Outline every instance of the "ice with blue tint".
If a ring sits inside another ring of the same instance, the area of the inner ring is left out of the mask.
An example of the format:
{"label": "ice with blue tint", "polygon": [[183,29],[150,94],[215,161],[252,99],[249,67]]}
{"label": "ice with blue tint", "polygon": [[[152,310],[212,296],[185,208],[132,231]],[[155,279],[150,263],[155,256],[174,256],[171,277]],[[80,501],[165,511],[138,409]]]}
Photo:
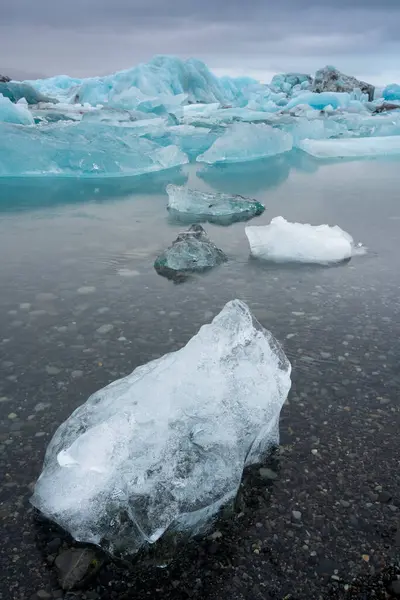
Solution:
{"label": "ice with blue tint", "polygon": [[36,484],[31,503],[47,517],[66,529],[78,541],[100,545],[115,555],[134,555],[142,548],[153,544],[167,532],[174,534],[181,532],[191,535],[205,531],[223,505],[231,504],[237,493],[245,467],[260,462],[271,448],[279,442],[279,415],[291,386],[291,366],[277,339],[254,318],[246,304],[234,299],[226,305],[210,324],[203,325],[184,347],[138,367],[129,375],[96,392],[58,428],[48,446],[42,472]]}
{"label": "ice with blue tint", "polygon": [[391,84],[384,88],[384,89],[382,94],[384,99],[388,101],[399,101],[400,103],[400,85],[398,84]]}
{"label": "ice with blue tint", "polygon": [[400,135],[396,136],[352,138],[344,139],[306,139],[299,143],[299,148],[311,155],[319,159],[342,158],[356,158],[382,156],[400,155]]}
{"label": "ice with blue tint", "polygon": [[0,94],[9,99],[15,103],[24,98],[28,104],[32,105],[37,104],[40,102],[46,102],[55,103],[56,100],[43,94],[32,86],[27,83],[23,83],[11,81],[9,82],[0,82]]}
{"label": "ice with blue tint", "polygon": [[261,203],[256,200],[237,195],[232,195],[220,193],[210,193],[170,184],[166,189],[169,198],[168,205],[169,211],[175,216],[186,221],[190,219],[203,222],[207,221],[212,222],[229,224],[236,221],[244,221],[260,215],[264,212],[265,208]]}
{"label": "ice with blue tint", "polygon": [[[33,131],[5,129],[0,144],[0,173],[19,175],[52,173],[62,175],[90,176],[96,172],[98,176],[136,174],[195,160],[212,164],[252,161],[287,152],[309,140],[326,140],[400,136],[400,123],[394,102],[399,102],[399,85],[392,84],[381,91],[330,66],[319,70],[314,79],[307,74],[291,73],[276,75],[268,85],[246,77],[216,77],[202,61],[193,59],[183,60],[159,55],[147,63],[106,76],[83,79],[73,78],[64,75],[30,82],[0,82],[11,103],[2,99],[0,107],[0,122],[32,127]],[[340,156],[372,156],[374,147],[378,154],[393,152],[393,140],[387,144],[387,151],[376,144],[366,151],[365,141]],[[41,157],[33,148],[40,149]]]}
{"label": "ice with blue tint", "polygon": [[34,125],[34,119],[26,104],[21,101],[15,104],[5,97],[0,94],[0,123],[4,122],[25,125]]}
{"label": "ice with blue tint", "polygon": [[134,176],[180,166],[188,162],[188,157],[176,146],[172,145],[164,147],[131,132],[129,128],[106,126],[95,124],[74,123],[62,126],[24,127],[7,124],[0,124],[0,176],[55,176],[108,177]]}
{"label": "ice with blue tint", "polygon": [[265,124],[236,123],[226,129],[223,135],[215,141],[211,148],[197,158],[197,162],[203,162],[211,164],[218,163],[226,163],[243,162],[255,160],[283,153],[291,150],[293,146],[293,139],[291,135],[278,129]]}

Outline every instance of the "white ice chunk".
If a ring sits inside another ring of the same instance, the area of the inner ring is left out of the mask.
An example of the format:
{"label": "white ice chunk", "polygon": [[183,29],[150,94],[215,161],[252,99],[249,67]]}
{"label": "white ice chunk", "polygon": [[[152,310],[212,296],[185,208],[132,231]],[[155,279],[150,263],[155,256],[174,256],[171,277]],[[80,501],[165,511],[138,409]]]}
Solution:
{"label": "white ice chunk", "polygon": [[143,545],[153,543],[169,528],[195,533],[203,529],[222,505],[235,497],[244,467],[259,461],[270,447],[279,441],[279,413],[289,391],[291,366],[277,340],[255,320],[246,304],[237,299],[228,303],[209,325],[204,325],[185,347],[137,368],[132,374],[111,384],[93,395],[59,427],[47,449],[43,471],[35,487],[32,503],[46,515],[68,530],[78,541],[100,544],[115,553],[136,553]]}
{"label": "white ice chunk", "polygon": [[369,157],[400,154],[400,134],[399,136],[350,138],[316,140],[306,139],[298,143],[298,147],[309,154],[317,158],[338,158]]}
{"label": "white ice chunk", "polygon": [[245,230],[250,246],[251,254],[255,257],[275,262],[293,262],[326,264],[340,262],[351,258],[354,246],[353,238],[339,227],[324,225],[314,226],[309,224],[291,223],[280,216],[272,219],[270,224],[266,226],[248,226]]}

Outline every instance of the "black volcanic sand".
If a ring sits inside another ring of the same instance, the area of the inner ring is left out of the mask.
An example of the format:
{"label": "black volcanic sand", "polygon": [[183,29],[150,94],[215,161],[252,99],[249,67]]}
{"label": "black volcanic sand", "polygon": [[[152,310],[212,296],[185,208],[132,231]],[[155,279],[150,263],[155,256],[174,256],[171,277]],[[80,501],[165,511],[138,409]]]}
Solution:
{"label": "black volcanic sand", "polygon": [[[267,266],[249,258],[243,223],[225,227],[205,225],[208,236],[228,255],[229,262],[211,272],[177,285],[157,275],[152,266],[156,255],[174,240],[181,227],[168,221],[165,209],[166,195],[154,188],[140,194],[127,190],[108,198],[89,188],[79,198],[70,185],[66,196],[50,184],[41,206],[41,190],[0,185],[0,398],[0,439],[1,599],[52,598],[159,600],[196,598],[202,600],[368,598],[390,598],[400,594],[400,479],[399,462],[400,320],[398,243],[400,238],[399,163],[388,161],[337,163],[320,167],[296,163],[285,167],[286,177],[263,179],[259,164],[254,179],[248,169],[249,194],[266,204],[266,213],[251,224],[265,224],[275,215],[304,222],[338,224],[369,248],[367,254],[338,267]],[[91,566],[96,573],[80,589],[67,592],[59,587],[54,561],[68,548],[80,547],[54,526],[38,518],[29,501],[49,441],[56,428],[89,394],[140,364],[182,346],[231,299],[238,297],[247,302],[257,318],[281,340],[293,367],[292,388],[281,415],[281,445],[274,455],[245,474],[233,514],[220,519],[208,537],[191,542],[166,568],[156,568],[147,557],[128,565],[97,555]],[[205,189],[245,193],[229,171],[212,171],[198,180],[190,167],[190,184]]]}

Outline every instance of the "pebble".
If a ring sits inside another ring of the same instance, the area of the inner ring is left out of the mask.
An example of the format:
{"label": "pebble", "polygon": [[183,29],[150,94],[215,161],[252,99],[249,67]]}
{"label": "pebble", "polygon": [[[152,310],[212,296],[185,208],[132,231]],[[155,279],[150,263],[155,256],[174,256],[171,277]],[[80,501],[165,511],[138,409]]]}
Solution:
{"label": "pebble", "polygon": [[60,373],[61,371],[62,370],[54,366],[48,365],[45,368],[46,372],[50,375],[56,375]]}
{"label": "pebble", "polygon": [[37,404],[36,405],[34,408],[35,412],[40,412],[45,410],[52,405],[49,403],[45,403],[41,402]]}
{"label": "pebble", "polygon": [[57,297],[54,293],[53,293],[39,293],[36,295],[36,299],[39,301],[52,301],[58,298]]}
{"label": "pebble", "polygon": [[259,471],[260,477],[263,479],[271,480],[275,480],[278,476],[276,472],[275,473],[272,469],[266,468],[260,468]]}
{"label": "pebble", "polygon": [[391,585],[391,589],[395,596],[400,596],[400,580],[395,580],[397,581],[393,581]]}
{"label": "pebble", "polygon": [[350,502],[349,502],[345,500],[341,499],[340,502],[341,505],[345,508],[349,508],[350,506]]}
{"label": "pebble", "polygon": [[97,329],[96,332],[101,335],[106,334],[110,332],[114,329],[114,326],[111,324],[104,324]]}
{"label": "pebble", "polygon": [[21,311],[22,310],[27,310],[29,311],[31,307],[31,304],[29,303],[20,303],[19,307]]}
{"label": "pebble", "polygon": [[83,376],[83,371],[79,370],[75,370],[71,372],[71,377],[74,378],[79,378]]}
{"label": "pebble", "polygon": [[295,521],[301,521],[302,517],[302,513],[300,511],[294,510],[292,512],[292,519]]}
{"label": "pebble", "polygon": [[17,418],[17,414],[13,412],[8,415],[8,419],[13,420]]}
{"label": "pebble", "polygon": [[117,271],[117,272],[119,276],[126,277],[133,277],[138,276],[141,274],[136,270],[131,270],[126,268],[122,268]]}
{"label": "pebble", "polygon": [[311,452],[314,456],[318,454],[318,450],[316,449],[312,449]]}
{"label": "pebble", "polygon": [[51,594],[45,590],[38,590],[40,591],[36,592],[36,596],[41,600],[47,600],[51,598],[52,598],[52,594]]}
{"label": "pebble", "polygon": [[320,354],[323,359],[327,359],[331,357],[332,356],[331,353],[322,351],[321,350]]}
{"label": "pebble", "polygon": [[77,293],[81,295],[88,295],[95,292],[96,291],[96,287],[92,286],[83,286],[77,289]]}
{"label": "pebble", "polygon": [[383,503],[387,503],[391,500],[392,496],[389,492],[383,491],[381,493],[380,491],[378,498],[379,502]]}

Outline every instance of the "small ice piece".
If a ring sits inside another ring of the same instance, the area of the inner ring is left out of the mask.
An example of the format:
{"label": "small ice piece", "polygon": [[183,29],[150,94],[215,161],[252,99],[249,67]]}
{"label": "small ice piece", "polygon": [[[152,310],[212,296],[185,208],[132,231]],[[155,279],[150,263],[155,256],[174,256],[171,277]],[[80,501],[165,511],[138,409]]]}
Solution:
{"label": "small ice piece", "polygon": [[212,193],[195,190],[180,186],[169,184],[166,189],[169,198],[168,207],[172,214],[198,220],[213,222],[226,219],[228,223],[236,221],[248,220],[263,213],[265,208],[261,203],[256,200],[243,197],[239,195],[230,195],[222,193]]}
{"label": "small ice piece", "polygon": [[176,239],[170,247],[159,255],[154,263],[154,267],[159,274],[169,278],[178,280],[185,279],[189,273],[206,271],[228,260],[225,254],[208,238],[204,229],[199,224],[193,224],[187,231],[180,233]]}
{"label": "small ice piece", "polygon": [[291,366],[282,349],[271,333],[260,325],[243,302],[234,299],[226,305],[210,324],[204,325],[185,347],[139,367],[130,375],[113,383],[94,394],[59,427],[47,448],[42,474],[37,481],[31,503],[47,517],[66,529],[77,541],[97,544],[116,555],[132,555],[159,539],[165,531],[197,534],[205,531],[222,505],[232,502],[239,487],[244,467],[261,461],[271,447],[279,442],[279,415],[290,388]]}
{"label": "small ice piece", "polygon": [[388,101],[400,101],[400,85],[398,84],[391,84],[387,86],[386,86],[383,91],[383,98]]}
{"label": "small ice piece", "polygon": [[211,164],[218,163],[230,163],[251,161],[279,154],[291,150],[293,145],[293,140],[291,135],[278,129],[266,124],[242,123],[237,123],[227,128],[226,132],[219,138],[214,143],[206,152],[197,157],[197,161]]}
{"label": "small ice piece", "polygon": [[354,243],[352,237],[338,226],[331,227],[327,225],[314,226],[309,224],[291,223],[280,216],[274,218],[268,226],[252,226],[246,227],[245,231],[250,245],[251,253],[254,257],[276,262],[293,262],[323,264],[337,263],[350,259],[353,253]]}
{"label": "small ice piece", "polygon": [[396,155],[400,154],[400,135],[396,136],[384,136],[356,138],[324,139],[316,140],[306,139],[298,143],[298,147],[309,154],[317,158],[323,159],[340,158],[358,158],[391,155]]}

